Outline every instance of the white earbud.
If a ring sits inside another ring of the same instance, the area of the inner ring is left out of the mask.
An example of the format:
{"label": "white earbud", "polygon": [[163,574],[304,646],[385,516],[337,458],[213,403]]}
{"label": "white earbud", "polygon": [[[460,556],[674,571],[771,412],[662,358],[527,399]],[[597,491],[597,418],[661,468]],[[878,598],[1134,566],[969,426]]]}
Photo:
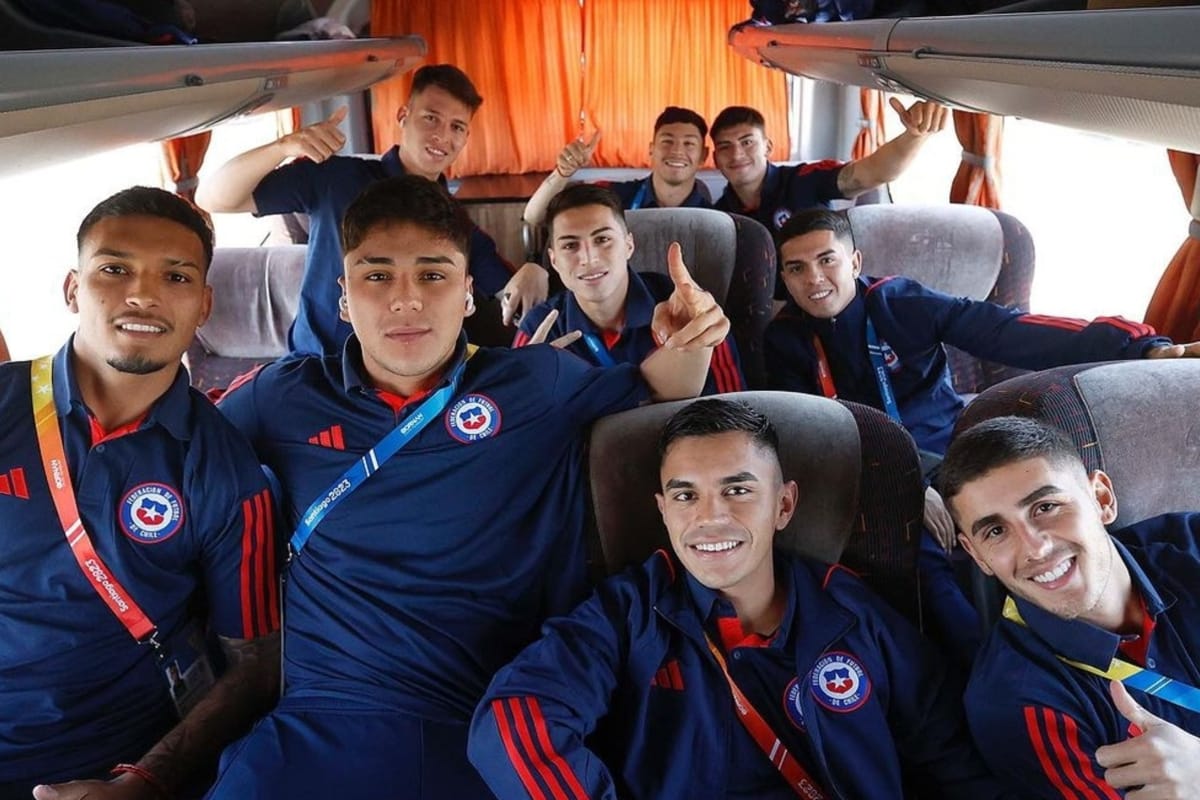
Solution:
{"label": "white earbud", "polygon": [[344,311],[348,309],[348,300],[347,296],[343,294],[339,298],[339,308]]}

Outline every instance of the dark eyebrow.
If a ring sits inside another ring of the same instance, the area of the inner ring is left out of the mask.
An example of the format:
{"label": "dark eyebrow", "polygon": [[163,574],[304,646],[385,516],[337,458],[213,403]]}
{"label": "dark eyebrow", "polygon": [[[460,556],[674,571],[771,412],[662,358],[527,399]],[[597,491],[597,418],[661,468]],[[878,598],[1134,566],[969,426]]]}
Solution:
{"label": "dark eyebrow", "polygon": [[[1047,484],[1035,490],[1018,501],[1017,508],[1024,509],[1046,496],[1062,492],[1060,488],[1051,484]],[[971,533],[974,537],[983,529],[1002,520],[999,514],[989,514],[974,522],[971,527]]]}
{"label": "dark eyebrow", "polygon": [[120,258],[131,258],[132,254],[128,252],[115,250],[108,248],[100,248],[93,252],[93,257],[102,256]]}
{"label": "dark eyebrow", "polygon": [[[366,256],[356,261],[353,266],[365,265],[370,266],[396,266],[396,260],[388,256]],[[420,256],[415,259],[415,264],[420,265],[438,264],[441,265],[454,265],[454,260],[447,256]]]}
{"label": "dark eyebrow", "polygon": [[721,479],[721,484],[726,485],[735,483],[752,482],[758,482],[758,478],[752,472],[744,471]]}
{"label": "dark eyebrow", "polygon": [[669,479],[663,489],[693,488],[694,484],[690,481],[679,479]]}

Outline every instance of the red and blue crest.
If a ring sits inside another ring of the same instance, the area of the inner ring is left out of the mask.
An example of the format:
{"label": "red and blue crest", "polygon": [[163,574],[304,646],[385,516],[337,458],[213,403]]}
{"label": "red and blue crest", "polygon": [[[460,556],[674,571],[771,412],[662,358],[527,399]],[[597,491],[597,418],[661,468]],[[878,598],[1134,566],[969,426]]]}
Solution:
{"label": "red and blue crest", "polygon": [[871,689],[870,679],[865,670],[855,658],[845,652],[830,652],[820,658],[810,674],[811,691],[817,701],[830,710],[841,713],[851,712],[861,707],[869,697]]}
{"label": "red and blue crest", "polygon": [[118,514],[122,530],[129,538],[140,543],[152,544],[164,541],[178,532],[184,522],[184,509],[179,493],[172,487],[159,483],[143,483],[130,490],[121,501]]}
{"label": "red and blue crest", "polygon": [[446,426],[450,434],[457,440],[464,443],[470,443],[496,435],[500,429],[501,415],[499,408],[490,398],[481,394],[468,394],[456,402],[446,413]]}
{"label": "red and blue crest", "polygon": [[806,730],[801,702],[803,687],[799,678],[793,678],[786,687],[784,693],[784,707],[789,720],[801,730]]}

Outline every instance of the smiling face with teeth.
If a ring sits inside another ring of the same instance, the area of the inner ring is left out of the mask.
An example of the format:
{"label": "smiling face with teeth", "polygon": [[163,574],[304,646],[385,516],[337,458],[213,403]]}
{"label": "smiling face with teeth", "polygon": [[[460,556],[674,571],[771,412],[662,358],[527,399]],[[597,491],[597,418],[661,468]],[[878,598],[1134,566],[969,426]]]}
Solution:
{"label": "smiling face with teeth", "polygon": [[69,274],[64,289],[68,308],[81,317],[73,345],[76,357],[91,370],[110,368],[118,373],[138,375],[156,373],[171,367],[170,380],[197,329],[211,312],[211,289],[205,284],[206,254],[199,237],[190,228],[169,219],[147,215],[107,216],[93,224],[81,241],[78,268]]}
{"label": "smiling face with teeth", "polygon": [[663,492],[656,496],[673,548],[684,567],[705,586],[720,592],[740,608],[766,605],[775,594],[772,548],[775,532],[784,528],[794,513],[798,491],[795,482],[783,482],[778,457],[770,449],[755,442],[751,435],[738,430],[710,435],[682,437],[669,444],[659,469]]}
{"label": "smiling face with teeth", "polygon": [[804,312],[821,319],[831,319],[841,313],[854,299],[857,293],[856,280],[861,270],[861,253],[829,230],[813,230],[785,241],[780,248],[781,272],[790,296]]}
{"label": "smiling face with teeth", "polygon": [[556,214],[551,223],[549,256],[566,289],[572,293],[586,314],[599,325],[622,316],[629,284],[627,264],[634,251],[633,237],[613,211],[604,205],[590,204],[566,209]]}
{"label": "smiling face with teeth", "polygon": [[662,125],[656,132],[649,151],[652,173],[656,179],[670,186],[691,185],[697,172],[707,159],[708,151],[704,136],[696,126],[690,123],[679,122]]}
{"label": "smiling face with teeth", "polygon": [[985,573],[996,576],[1009,592],[1066,619],[1080,619],[1114,631],[1122,627],[1132,592],[1128,569],[1119,556],[1105,527],[1117,517],[1117,505],[1110,478],[1100,470],[1089,476],[1079,461],[1055,462],[1039,456],[1001,465],[966,483],[947,503],[960,530],[959,540]]}
{"label": "smiling face with teeth", "polygon": [[452,164],[467,142],[474,112],[467,104],[439,86],[431,85],[410,97],[409,102],[397,112],[397,121],[400,127],[400,159],[409,172],[435,181]]}

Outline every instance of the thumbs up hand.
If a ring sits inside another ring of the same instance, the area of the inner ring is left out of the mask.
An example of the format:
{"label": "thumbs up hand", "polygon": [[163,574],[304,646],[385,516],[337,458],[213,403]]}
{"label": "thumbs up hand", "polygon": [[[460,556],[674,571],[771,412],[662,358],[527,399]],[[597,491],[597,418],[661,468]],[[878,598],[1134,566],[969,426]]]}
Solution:
{"label": "thumbs up hand", "polygon": [[1130,789],[1126,800],[1182,800],[1195,797],[1200,783],[1200,740],[1177,726],[1157,717],[1139,705],[1121,682],[1113,680],[1109,687],[1115,706],[1124,718],[1141,730],[1142,734],[1117,744],[1100,747],[1095,754],[1097,763],[1105,769],[1104,780],[1116,789]]}

